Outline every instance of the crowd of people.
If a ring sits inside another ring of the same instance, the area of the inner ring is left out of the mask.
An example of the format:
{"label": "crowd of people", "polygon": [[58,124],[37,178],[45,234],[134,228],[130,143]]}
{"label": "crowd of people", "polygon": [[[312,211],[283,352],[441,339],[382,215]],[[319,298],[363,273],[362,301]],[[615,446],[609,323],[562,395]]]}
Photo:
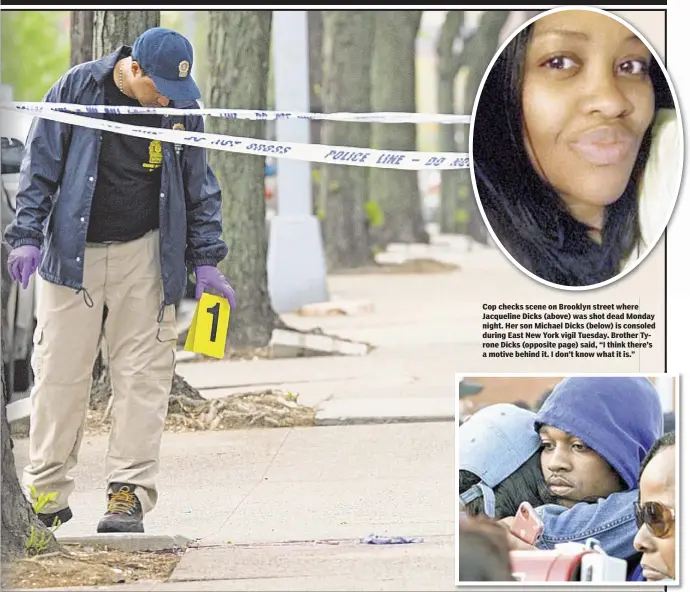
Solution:
{"label": "crowd of people", "polygon": [[[660,398],[652,382],[645,377],[568,377],[544,394],[535,411],[524,404],[491,404],[464,418],[458,428],[459,558],[459,581],[508,581],[514,579],[510,551],[552,550],[560,543],[596,544],[607,555],[626,561],[628,581],[675,581],[676,447],[674,418],[663,413]],[[529,502],[542,524],[542,531],[531,545],[510,531],[521,503]]]}

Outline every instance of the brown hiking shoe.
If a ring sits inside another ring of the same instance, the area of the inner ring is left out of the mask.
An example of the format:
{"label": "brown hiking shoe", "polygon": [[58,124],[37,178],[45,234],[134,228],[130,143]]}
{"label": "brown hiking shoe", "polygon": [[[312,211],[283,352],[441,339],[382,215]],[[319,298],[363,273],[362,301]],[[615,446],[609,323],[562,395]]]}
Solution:
{"label": "brown hiking shoe", "polygon": [[108,504],[106,513],[97,526],[97,533],[135,532],[140,533],[144,533],[143,518],[143,512],[141,503],[134,492],[135,486],[122,483],[114,483],[110,487],[111,491],[108,495]]}

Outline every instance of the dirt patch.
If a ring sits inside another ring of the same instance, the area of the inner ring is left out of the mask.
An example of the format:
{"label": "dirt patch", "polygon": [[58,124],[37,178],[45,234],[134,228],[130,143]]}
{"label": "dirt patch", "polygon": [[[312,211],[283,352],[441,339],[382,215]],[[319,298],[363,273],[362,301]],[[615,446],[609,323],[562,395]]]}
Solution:
{"label": "dirt patch", "polygon": [[334,275],[405,274],[432,274],[447,273],[460,270],[460,266],[452,263],[426,258],[413,258],[400,263],[388,263],[350,269],[336,270],[330,272]]}
{"label": "dirt patch", "polygon": [[[295,395],[276,390],[243,393],[210,400],[195,396],[193,392],[183,393],[178,389],[175,395],[171,395],[166,423],[166,431],[177,432],[259,428],[294,427],[311,426],[315,424],[315,410],[299,403]],[[88,413],[85,433],[89,435],[108,434],[111,424],[109,416],[104,409],[90,409]]]}
{"label": "dirt patch", "polygon": [[34,589],[47,589],[57,587],[72,587],[132,583],[145,580],[154,581],[167,581],[183,554],[183,550],[174,550],[150,552],[125,552],[104,547],[91,547],[74,544],[63,544],[64,551],[20,559],[8,566],[3,566],[3,587]]}
{"label": "dirt patch", "polygon": [[[179,384],[174,387],[169,403],[165,430],[173,432],[202,431],[257,428],[296,427],[307,427],[315,425],[316,410],[298,402],[298,395],[278,390],[271,390],[240,393],[214,399],[205,399],[182,379],[178,376]],[[108,435],[111,425],[110,408],[107,404],[92,406],[87,412],[85,435]],[[12,436],[16,438],[28,438],[29,424],[28,419],[13,423],[11,427]]]}
{"label": "dirt patch", "polygon": [[[315,425],[316,410],[298,402],[299,395],[275,389],[235,394],[215,399],[206,399],[180,376],[175,374],[168,407],[168,416],[166,422],[166,431],[179,432],[258,428],[295,427],[307,427]],[[92,397],[90,407],[87,412],[85,435],[101,435],[109,433],[111,424],[110,389],[105,393],[96,393],[98,397]],[[28,438],[29,428],[29,418],[11,424],[11,435],[16,438]]]}
{"label": "dirt patch", "polygon": [[203,400],[184,398],[179,396],[171,398],[167,422],[168,429],[175,431],[221,430],[256,427],[263,428],[296,427],[314,426],[316,411],[299,403],[295,395],[277,390],[243,393],[210,400]]}

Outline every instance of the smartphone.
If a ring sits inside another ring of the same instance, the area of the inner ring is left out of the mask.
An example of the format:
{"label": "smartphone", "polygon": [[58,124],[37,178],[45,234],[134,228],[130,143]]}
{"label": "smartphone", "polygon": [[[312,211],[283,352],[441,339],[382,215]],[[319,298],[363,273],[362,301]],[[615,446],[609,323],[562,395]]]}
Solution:
{"label": "smartphone", "polygon": [[510,530],[512,534],[516,536],[529,545],[534,545],[539,537],[542,533],[544,528],[543,523],[532,506],[527,502],[523,502],[519,507],[515,516],[515,520]]}

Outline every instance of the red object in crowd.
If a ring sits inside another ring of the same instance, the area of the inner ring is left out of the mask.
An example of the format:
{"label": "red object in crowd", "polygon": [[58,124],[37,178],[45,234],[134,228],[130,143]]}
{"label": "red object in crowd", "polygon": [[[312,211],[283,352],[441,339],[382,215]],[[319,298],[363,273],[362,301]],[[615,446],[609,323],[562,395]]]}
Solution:
{"label": "red object in crowd", "polygon": [[513,567],[513,574],[517,581],[580,581],[581,577],[579,567],[584,556],[594,552],[586,549],[579,552],[570,552],[566,553],[557,550],[536,552],[530,551],[511,551],[511,560]]}

